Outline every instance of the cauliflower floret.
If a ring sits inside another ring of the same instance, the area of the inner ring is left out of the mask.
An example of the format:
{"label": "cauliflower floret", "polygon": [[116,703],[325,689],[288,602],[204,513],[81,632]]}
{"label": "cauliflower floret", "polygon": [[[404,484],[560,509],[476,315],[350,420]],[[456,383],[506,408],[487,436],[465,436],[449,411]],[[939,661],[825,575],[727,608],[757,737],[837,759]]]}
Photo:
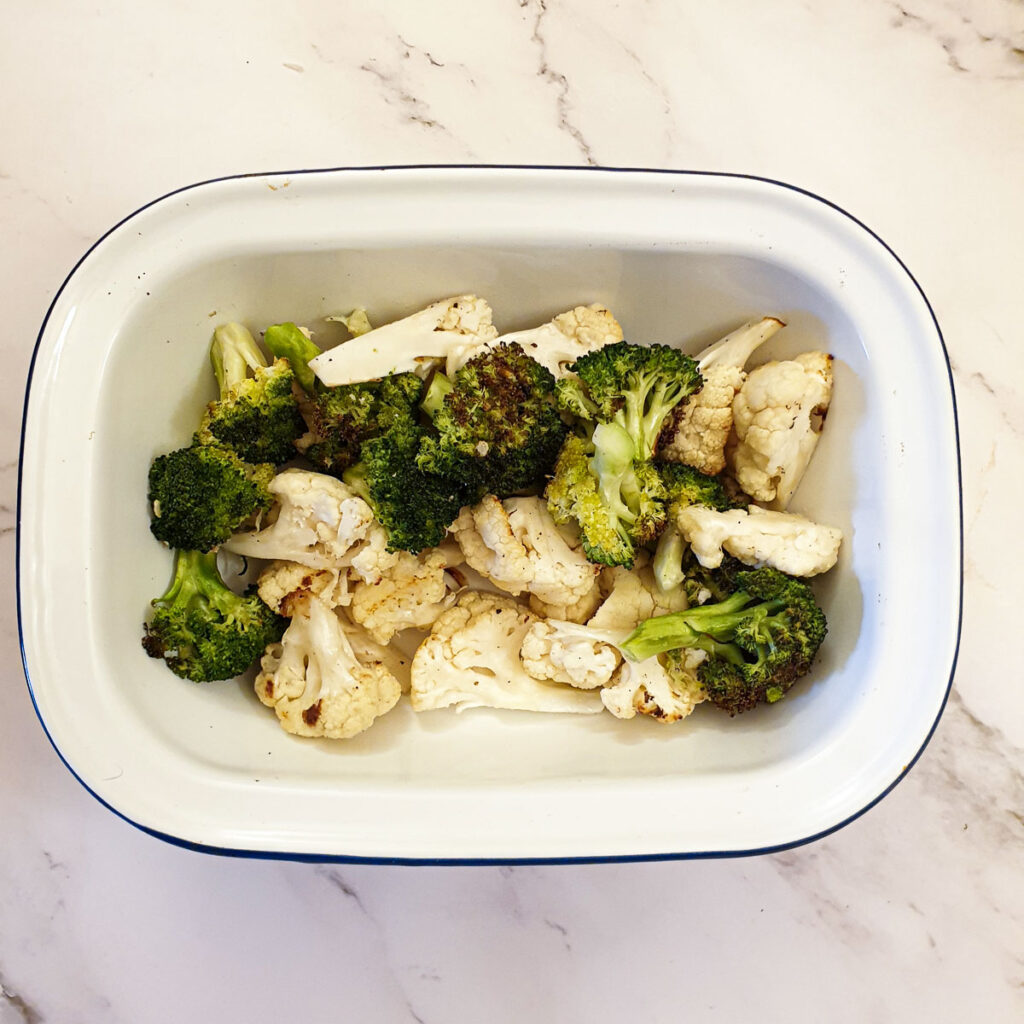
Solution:
{"label": "cauliflower floret", "polygon": [[271,523],[256,530],[236,534],[223,545],[227,550],[249,557],[297,562],[314,569],[330,569],[341,565],[351,548],[366,537],[374,520],[370,505],[338,479],[327,475],[300,469],[290,469],[276,475],[268,486],[277,501],[270,515],[277,514]]}
{"label": "cauliflower floret", "polygon": [[606,708],[619,719],[631,719],[639,712],[666,724],[678,721],[690,715],[696,706],[707,697],[697,678],[695,669],[706,656],[704,651],[686,649],[675,662],[663,665],[656,656],[640,662],[624,662],[614,678],[613,684],[601,690],[601,698]]}
{"label": "cauliflower floret", "polygon": [[567,366],[586,353],[623,340],[622,328],[608,309],[598,303],[587,306],[578,306],[557,316],[551,321],[536,328],[505,334],[489,342],[474,342],[468,339],[463,343],[454,345],[449,353],[446,368],[447,375],[451,376],[469,360],[492,346],[503,343],[517,343],[531,356],[543,365],[557,378],[567,376]]}
{"label": "cauliflower floret", "polygon": [[703,567],[714,569],[723,561],[723,549],[747,565],[767,565],[793,576],[812,576],[828,571],[837,561],[842,535],[838,528],[821,525],[796,514],[766,510],[752,504],[748,509],[734,509],[720,512],[701,506],[686,506],[678,511],[677,526]]}
{"label": "cauliflower floret", "polygon": [[319,379],[330,387],[381,378],[391,373],[421,371],[435,360],[445,359],[453,346],[468,344],[477,345],[496,340],[497,332],[492,323],[492,312],[488,302],[473,295],[462,295],[436,302],[414,314],[359,335],[313,358],[308,364]]}
{"label": "cauliflower floret", "polygon": [[733,402],[735,444],[730,444],[727,459],[739,485],[751,497],[779,511],[785,510],[803,475],[816,447],[830,403],[833,383],[832,357],[822,352],[807,352],[791,360],[765,363],[751,371]]}
{"label": "cauliflower floret", "polygon": [[351,600],[348,571],[344,569],[313,569],[296,562],[278,560],[271,563],[262,570],[258,579],[258,593],[263,602],[280,614],[290,617],[292,604],[306,595],[312,594],[318,597],[330,608],[348,605]]}
{"label": "cauliflower floret", "polygon": [[606,568],[601,575],[601,590],[607,597],[587,624],[588,627],[629,632],[641,622],[652,617],[685,609],[688,605],[683,587],[678,587],[665,593],[657,587],[652,568],[642,558],[638,560],[633,570],[622,567]]}
{"label": "cauliflower floret", "polygon": [[386,645],[397,632],[408,628],[427,629],[455,601],[455,594],[449,592],[445,556],[437,551],[428,551],[419,556],[399,551],[396,563],[374,583],[356,583],[351,597],[350,614],[353,620],[364,628],[375,641]]}
{"label": "cauliflower floret", "polygon": [[378,522],[374,522],[367,533],[366,537],[346,556],[345,563],[351,566],[352,573],[357,579],[369,584],[376,584],[387,574],[393,572],[399,561],[399,553],[386,550],[389,540],[387,532]]}
{"label": "cauliflower floret", "polygon": [[671,427],[665,430],[658,452],[661,458],[690,465],[707,474],[716,475],[724,469],[726,462],[726,445],[733,423],[733,402],[746,377],[744,368],[754,351],[785,325],[778,318],[766,317],[760,320],[750,321],[706,349],[696,357],[704,381],[702,389],[677,408]]}
{"label": "cauliflower floret", "polygon": [[306,737],[350,738],[368,729],[376,719],[394,707],[401,695],[400,682],[378,661],[362,663],[358,660],[339,617],[316,597],[307,594],[301,602],[293,602],[292,619],[280,643],[269,646],[261,661],[261,670],[255,681],[255,691],[262,703],[274,708],[282,728],[293,734]]}
{"label": "cauliflower floret", "polygon": [[602,630],[558,620],[534,622],[525,634],[520,651],[520,658],[525,669],[535,679],[564,683],[582,689],[591,690],[608,684],[621,660],[616,645],[628,635],[628,630]]}
{"label": "cauliflower floret", "polygon": [[501,589],[515,595],[529,591],[532,609],[540,614],[575,621],[586,621],[600,602],[598,582],[599,567],[589,562],[580,548],[572,546],[552,518],[544,500],[538,497],[509,498],[502,501],[488,494],[475,506],[463,509],[451,528],[469,566]]}
{"label": "cauliflower floret", "polygon": [[477,707],[569,713],[600,713],[603,707],[597,693],[537,680],[524,671],[519,655],[526,632],[538,619],[511,598],[471,591],[461,594],[455,605],[436,619],[431,633],[418,648],[413,659],[411,677],[411,703],[416,712],[453,706],[459,711]]}

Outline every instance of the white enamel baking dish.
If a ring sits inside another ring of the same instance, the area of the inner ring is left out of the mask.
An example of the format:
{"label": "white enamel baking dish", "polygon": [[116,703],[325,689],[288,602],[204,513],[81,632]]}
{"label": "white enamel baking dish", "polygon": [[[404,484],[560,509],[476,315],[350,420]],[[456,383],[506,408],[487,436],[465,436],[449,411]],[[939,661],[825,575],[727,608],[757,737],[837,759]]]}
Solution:
{"label": "white enamel baking dish", "polygon": [[[19,499],[17,589],[26,675],[41,722],[63,761],[93,794],[128,821],[171,841],[214,851],[291,857],[464,862],[675,857],[765,852],[804,842],[842,826],[886,794],[919,756],[942,710],[956,659],[961,605],[961,516],[955,407],[945,350],[928,302],[907,270],[887,246],[849,214],[796,188],[749,177],[663,171],[423,167],[331,170],[229,178],[182,189],[130,215],[93,246],[64,283],[40,332],[27,391]],[[841,563],[817,588],[831,628],[815,670],[781,705],[731,719],[707,707],[682,724],[489,712],[415,714],[402,705],[353,742],[299,740],[284,734],[245,682],[191,685],[145,656],[138,639],[148,602],[167,586],[171,557],[149,534],[144,480],[152,456],[186,442],[210,393],[207,346],[214,323],[239,318],[256,329],[287,318],[306,323],[363,304],[378,323],[460,291],[487,296],[502,331],[531,326],[578,302],[608,303],[632,340],[700,347],[751,316],[771,313],[789,322],[765,356],[823,347],[835,355],[836,391],[825,434],[792,508],[845,530]],[[929,615],[919,614],[920,593],[930,594]]]}

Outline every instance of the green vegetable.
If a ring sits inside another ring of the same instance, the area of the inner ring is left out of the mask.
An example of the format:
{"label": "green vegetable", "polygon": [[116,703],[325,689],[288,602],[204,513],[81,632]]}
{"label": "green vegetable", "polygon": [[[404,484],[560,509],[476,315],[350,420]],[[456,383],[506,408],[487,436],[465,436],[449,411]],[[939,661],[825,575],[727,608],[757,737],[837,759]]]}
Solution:
{"label": "green vegetable", "polygon": [[366,500],[388,533],[388,550],[406,550],[416,553],[441,543],[448,529],[470,497],[465,482],[422,471],[416,461],[424,433],[422,428],[397,426],[387,434],[364,441],[361,447],[361,460],[344,473],[343,480]]}
{"label": "green vegetable", "polygon": [[293,389],[294,372],[286,361],[278,360],[269,367],[249,331],[240,323],[227,323],[216,328],[211,346],[210,355],[221,396],[207,407],[195,439],[199,444],[219,444],[232,448],[243,460],[253,463],[282,463],[295,456],[294,441],[304,433],[305,427]]}
{"label": "green vegetable", "polygon": [[554,404],[554,376],[515,343],[505,343],[486,350],[468,361],[452,378],[446,394],[444,382],[438,382],[427,402],[437,434],[423,437],[417,462],[421,470],[466,484],[477,500],[485,494],[507,497],[529,488],[542,486],[554,463],[567,430]]}
{"label": "green vegetable", "polygon": [[446,396],[453,390],[452,382],[445,374],[438,371],[433,374],[428,390],[421,403],[421,408],[426,415],[433,419],[440,409]]}
{"label": "green vegetable", "polygon": [[253,588],[239,596],[225,584],[217,568],[216,554],[179,550],[176,557],[174,577],[166,593],[153,602],[154,614],[145,628],[142,644],[149,657],[162,658],[177,676],[199,682],[233,678],[245,671],[270,643],[281,640],[287,621],[263,603]]}
{"label": "green vegetable", "polygon": [[643,621],[620,647],[628,659],[638,661],[681,648],[697,648],[708,653],[697,673],[710,701],[731,715],[750,709],[761,703],[773,703],[781,699],[796,680],[807,673],[828,629],[825,617],[806,583],[769,568],[732,573],[731,568],[724,582],[732,591],[719,601]]}
{"label": "green vegetable", "polygon": [[657,469],[664,484],[670,513],[674,512],[680,507],[690,505],[701,505],[721,511],[734,506],[719,477],[707,475],[688,465],[672,462],[657,462]]}
{"label": "green vegetable", "polygon": [[552,517],[559,524],[574,522],[579,526],[584,551],[590,561],[606,565],[632,566],[638,546],[654,538],[665,522],[664,487],[652,463],[634,459],[632,442],[623,429],[615,424],[598,424],[589,439],[573,435],[567,438],[559,454],[552,479],[545,492]]}
{"label": "green vegetable", "polygon": [[318,382],[314,372],[307,364],[322,351],[302,331],[297,325],[291,322],[286,322],[268,327],[264,333],[264,342],[275,357],[287,359],[296,377],[304,391],[311,395],[315,390]]}
{"label": "green vegetable", "polygon": [[561,408],[579,418],[593,422],[617,423],[634,441],[635,458],[646,461],[653,456],[663,425],[674,409],[691,394],[699,390],[703,382],[695,360],[675,348],[663,345],[642,346],[623,341],[611,344],[580,357],[572,367],[576,375],[564,378],[557,383],[558,402]]}
{"label": "green vegetable", "polygon": [[156,457],[149,470],[148,497],[152,509],[151,530],[155,537],[174,548],[209,551],[225,541],[250,517],[271,507],[273,499],[268,487],[275,474],[274,465],[267,463],[253,465],[245,462],[232,450],[217,444],[195,445]]}
{"label": "green vegetable", "polygon": [[310,399],[303,409],[312,439],[303,452],[317,469],[339,476],[360,459],[360,447],[364,441],[388,432],[398,423],[413,425],[418,417],[417,407],[424,390],[424,383],[414,372],[391,375],[379,380],[332,387],[324,386],[309,369],[308,362],[321,351],[291,322],[267,328],[265,339],[272,352],[288,360],[294,367]]}

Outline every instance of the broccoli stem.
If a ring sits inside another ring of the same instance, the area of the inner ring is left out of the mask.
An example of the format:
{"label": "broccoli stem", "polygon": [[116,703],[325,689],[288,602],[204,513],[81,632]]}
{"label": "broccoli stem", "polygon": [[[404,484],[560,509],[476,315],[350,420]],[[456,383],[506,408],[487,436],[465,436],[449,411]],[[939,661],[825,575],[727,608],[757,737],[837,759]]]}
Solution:
{"label": "broccoli stem", "polygon": [[592,438],[595,449],[590,465],[597,478],[602,501],[614,514],[627,523],[634,523],[637,516],[628,503],[632,497],[634,505],[638,504],[639,492],[635,479],[631,473],[634,455],[632,436],[618,423],[600,423],[595,427]]}
{"label": "broccoli stem", "polygon": [[343,471],[342,478],[343,482],[372,507],[373,503],[368,482],[365,464],[361,462],[357,462]]}
{"label": "broccoli stem", "polygon": [[674,524],[670,522],[659,539],[652,564],[656,584],[661,592],[666,593],[678,587],[685,579],[682,563],[685,551],[685,545],[682,535]]}
{"label": "broccoli stem", "polygon": [[231,322],[219,326],[215,329],[210,349],[210,358],[220,391],[220,396],[222,400],[228,396],[229,391],[247,378],[249,371],[267,366],[266,361],[251,333],[241,323]]}
{"label": "broccoli stem", "polygon": [[287,359],[296,378],[307,394],[312,395],[317,388],[318,380],[309,363],[312,359],[321,354],[319,347],[309,339],[295,323],[287,322],[268,327],[264,333],[264,342],[275,357]]}
{"label": "broccoli stem", "polygon": [[216,551],[206,552],[179,550],[176,555],[174,576],[166,593],[156,600],[153,604],[169,607],[188,607],[198,598],[203,600],[223,614],[230,614],[241,599],[224,584],[218,568]]}
{"label": "broccoli stem", "polygon": [[784,608],[785,602],[778,600],[765,602],[750,608],[752,596],[741,590],[719,602],[648,619],[641,623],[622,644],[622,652],[630,661],[641,661],[667,651],[682,648],[699,648],[726,658],[738,664],[743,654],[730,643],[739,624],[751,618],[762,619]]}
{"label": "broccoli stem", "polygon": [[446,396],[452,391],[454,386],[451,381],[445,374],[439,371],[434,374],[426,394],[421,403],[421,409],[433,420],[440,409]]}
{"label": "broccoli stem", "polygon": [[616,416],[616,421],[634,441],[636,459],[643,461],[652,459],[662,427],[667,417],[687,393],[685,388],[680,384],[663,380],[659,374],[648,373],[638,376],[624,396],[624,405]]}

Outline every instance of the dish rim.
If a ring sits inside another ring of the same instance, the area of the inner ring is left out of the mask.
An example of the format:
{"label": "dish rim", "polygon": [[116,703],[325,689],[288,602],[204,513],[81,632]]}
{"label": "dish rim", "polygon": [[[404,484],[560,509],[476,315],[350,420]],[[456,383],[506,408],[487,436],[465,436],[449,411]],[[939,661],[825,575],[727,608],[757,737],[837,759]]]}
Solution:
{"label": "dish rim", "polygon": [[[964,542],[962,464],[958,411],[952,367],[940,325],[925,291],[896,251],[870,227],[840,205],[802,187],[768,177],[738,172],[621,166],[591,166],[544,164],[417,163],[409,164],[351,165],[293,170],[248,172],[215,177],[180,186],[156,197],[122,217],[92,243],[70,269],[49,304],[36,337],[26,379],[19,440],[15,524],[15,590],[19,646],[24,676],[33,708],[51,746],[70,773],[94,799],[117,816],[142,832],[184,849],[223,856],[319,863],[356,863],[419,866],[470,866],[614,863],[713,859],[756,856],[780,852],[815,842],[846,827],[887,797],[915,766],[931,740],[948,703],[959,656],[963,622]],[[22,531],[24,459],[30,397],[40,347],[54,309],[81,266],[108,237],[149,208],[180,194],[218,183],[256,178],[275,178],[351,172],[402,172],[413,170],[440,171],[525,171],[609,174],[626,173],[757,182],[803,196],[834,211],[871,237],[891,256],[920,297],[934,328],[948,377],[954,446],[957,539],[955,635],[948,677],[937,712],[916,752],[883,790],[857,810],[830,827],[787,842],[740,849],[599,855],[516,857],[393,857],[248,849],[214,845],[189,840],[137,822],[98,794],[67,760],[49,730],[38,705],[28,665],[22,609]]]}

